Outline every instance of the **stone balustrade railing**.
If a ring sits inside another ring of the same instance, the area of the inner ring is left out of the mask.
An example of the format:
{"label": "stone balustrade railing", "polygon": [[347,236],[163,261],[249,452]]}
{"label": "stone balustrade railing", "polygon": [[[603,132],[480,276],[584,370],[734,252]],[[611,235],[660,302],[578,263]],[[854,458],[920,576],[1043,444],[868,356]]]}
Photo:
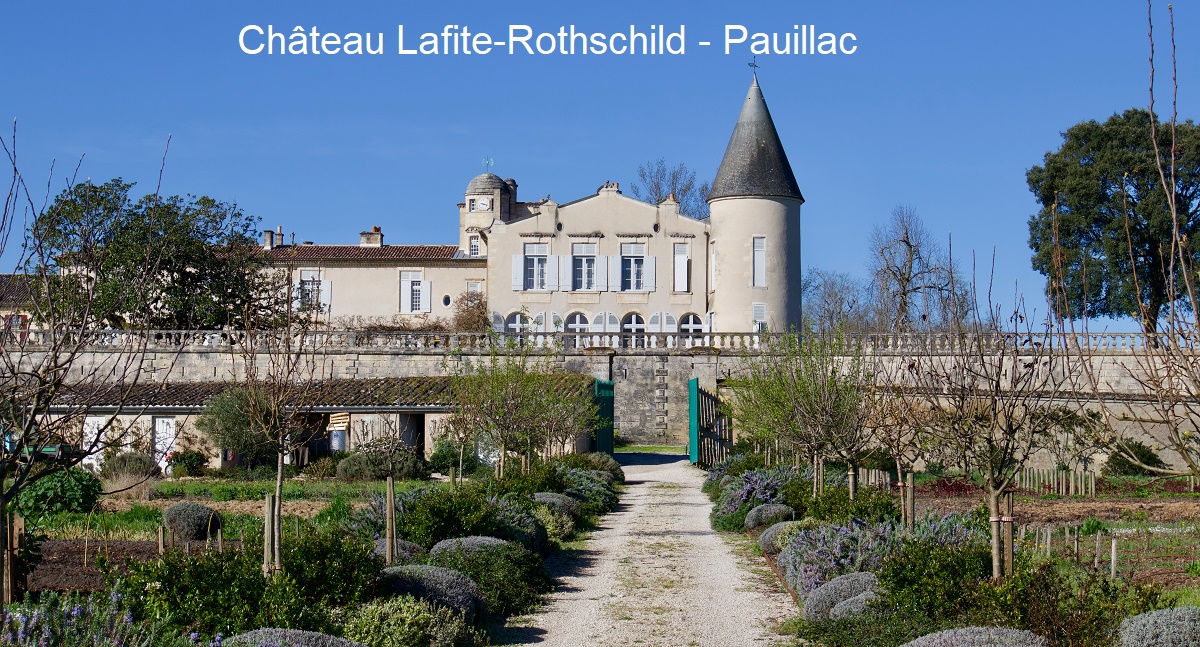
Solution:
{"label": "stone balustrade railing", "polygon": [[[341,331],[328,330],[307,333],[301,342],[331,352],[383,352],[424,354],[471,353],[516,347],[552,350],[568,354],[580,354],[589,349],[607,349],[630,354],[655,354],[677,352],[736,354],[762,352],[777,343],[782,336],[775,333],[488,333]],[[233,352],[241,347],[248,334],[241,331],[177,331],[173,330],[131,331],[112,330],[90,333],[86,346],[98,351],[143,348],[148,351]],[[1029,335],[998,333],[982,337],[983,348],[1004,348],[1034,351],[1045,348],[1127,353],[1147,348],[1150,336],[1140,333]],[[878,354],[948,354],[967,345],[973,346],[982,338],[948,333],[913,333],[909,334],[863,334],[845,336],[846,345],[861,345],[866,352]],[[26,349],[33,350],[51,345],[51,331],[32,329],[9,335],[20,335]],[[259,336],[281,334],[272,330],[252,333]],[[1175,341],[1190,347],[1200,345],[1186,339]],[[1158,336],[1158,344],[1170,343],[1171,337]],[[259,344],[260,349],[273,344]]]}

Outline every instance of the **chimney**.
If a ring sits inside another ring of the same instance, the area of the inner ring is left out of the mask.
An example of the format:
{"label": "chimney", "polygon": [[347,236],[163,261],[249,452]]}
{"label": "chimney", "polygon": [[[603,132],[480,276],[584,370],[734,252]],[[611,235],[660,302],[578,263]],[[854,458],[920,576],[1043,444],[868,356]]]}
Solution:
{"label": "chimney", "polygon": [[365,247],[383,247],[383,234],[379,226],[373,226],[370,231],[360,232],[360,246]]}
{"label": "chimney", "polygon": [[268,251],[272,250],[276,243],[275,232],[271,230],[264,230],[263,234],[264,236],[263,248]]}

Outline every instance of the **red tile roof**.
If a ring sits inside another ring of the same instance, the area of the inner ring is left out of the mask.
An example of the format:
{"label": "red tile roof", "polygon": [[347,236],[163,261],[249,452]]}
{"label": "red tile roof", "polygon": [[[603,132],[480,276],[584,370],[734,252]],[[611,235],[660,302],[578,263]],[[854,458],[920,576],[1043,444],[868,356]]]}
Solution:
{"label": "red tile roof", "polygon": [[277,247],[265,252],[276,261],[298,260],[303,261],[362,260],[446,260],[453,259],[458,251],[458,247],[453,245],[388,245],[380,247],[370,247],[355,245],[296,245]]}

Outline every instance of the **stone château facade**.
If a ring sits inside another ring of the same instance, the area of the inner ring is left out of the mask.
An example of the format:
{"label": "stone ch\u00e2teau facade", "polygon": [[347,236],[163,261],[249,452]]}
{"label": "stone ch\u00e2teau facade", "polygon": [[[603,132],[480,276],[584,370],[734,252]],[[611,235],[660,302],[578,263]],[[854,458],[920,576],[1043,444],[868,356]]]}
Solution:
{"label": "stone ch\u00e2teau facade", "polygon": [[526,203],[518,199],[516,181],[487,172],[470,180],[459,207],[458,245],[386,245],[380,226],[360,234],[360,245],[282,245],[282,233],[264,232],[264,246],[277,261],[289,264],[305,298],[319,305],[332,323],[349,318],[450,319],[456,299],[464,292],[485,292],[494,330],[506,332],[643,333],[741,332],[783,328],[800,323],[800,208],[804,201],[756,78],[750,86],[709,196],[711,216],[700,220],[681,213],[673,196],[656,205],[625,196],[616,183],[605,182],[595,194],[561,204],[549,199]]}

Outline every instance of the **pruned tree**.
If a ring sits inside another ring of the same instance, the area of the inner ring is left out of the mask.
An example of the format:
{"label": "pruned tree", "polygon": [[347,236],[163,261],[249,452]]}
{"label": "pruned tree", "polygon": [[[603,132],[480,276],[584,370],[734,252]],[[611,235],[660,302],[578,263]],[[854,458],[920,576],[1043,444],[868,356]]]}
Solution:
{"label": "pruned tree", "polygon": [[488,333],[492,331],[492,322],[490,313],[487,306],[486,294],[481,291],[475,292],[468,291],[459,294],[454,304],[454,313],[451,325],[453,331],[467,333]]}
{"label": "pruned tree", "polygon": [[707,199],[711,186],[709,182],[696,183],[696,172],[691,170],[683,163],[673,166],[668,166],[664,158],[660,158],[638,166],[637,174],[638,179],[631,187],[631,194],[638,199],[656,205],[673,196],[679,207],[679,212],[694,218],[701,219],[710,215]]}
{"label": "pruned tree", "polygon": [[514,455],[529,459],[543,451],[548,455],[557,449],[565,451],[568,444],[583,434],[593,433],[597,424],[598,408],[589,388],[591,381],[581,376],[565,374],[551,364],[548,356],[532,354],[526,347],[496,348],[490,355],[475,362],[463,361],[452,378],[451,390],[456,409],[446,424],[460,452],[460,468],[462,455],[469,443],[480,441],[497,453],[496,472],[499,477],[505,474],[509,458]]}
{"label": "pruned tree", "polygon": [[993,577],[1002,577],[1004,566],[1000,523],[1002,497],[1034,454],[1050,445],[1053,439],[1079,423],[1080,411],[1073,407],[1073,367],[1059,348],[1060,331],[1049,321],[1035,326],[1018,296],[1000,331],[994,325],[1002,316],[1001,308],[988,303],[986,311],[995,313],[986,319],[974,308],[975,315],[940,336],[941,343],[927,343],[901,360],[907,368],[907,388],[923,407],[910,409],[928,416],[927,434],[950,456],[954,457],[967,475],[981,482],[991,518]]}
{"label": "pruned tree", "polygon": [[279,571],[282,561],[282,488],[286,458],[311,439],[311,417],[325,379],[330,376],[331,366],[325,352],[329,335],[323,332],[320,299],[301,293],[300,286],[293,282],[295,262],[285,262],[264,273],[263,287],[244,304],[241,316],[245,328],[231,335],[229,348],[237,385],[244,395],[240,400],[246,424],[257,435],[265,439],[274,452],[276,461],[273,569]]}
{"label": "pruned tree", "polygon": [[[877,296],[875,300],[879,320],[885,329],[895,332],[908,332],[918,329],[933,329],[947,321],[961,321],[965,313],[948,310],[943,306],[969,304],[962,296],[965,291],[949,256],[934,239],[915,210],[909,206],[901,205],[894,208],[886,225],[875,227],[870,235],[868,268]],[[960,296],[955,299],[945,298],[953,293]]]}
{"label": "pruned tree", "polygon": [[[869,421],[871,401],[868,394],[874,374],[860,344],[851,342],[838,332],[803,336],[787,332],[764,341],[759,353],[745,354],[737,375],[726,382],[735,395],[728,409],[741,437],[755,441],[774,453],[797,452],[808,458],[831,459],[847,462],[852,473],[875,449]],[[851,492],[852,498],[857,485],[852,475]]]}

